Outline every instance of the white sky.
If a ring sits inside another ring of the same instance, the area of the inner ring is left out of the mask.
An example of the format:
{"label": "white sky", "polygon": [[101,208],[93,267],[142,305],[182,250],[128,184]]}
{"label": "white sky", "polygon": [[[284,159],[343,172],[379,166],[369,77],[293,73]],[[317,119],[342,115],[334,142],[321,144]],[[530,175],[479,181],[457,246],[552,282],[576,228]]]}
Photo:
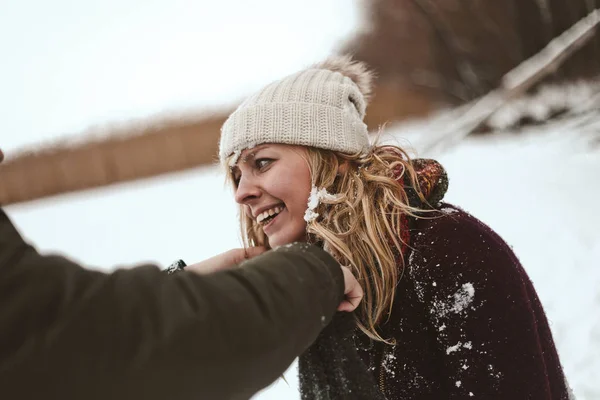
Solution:
{"label": "white sky", "polygon": [[1,123],[3,145],[9,149],[20,144],[80,131],[91,124],[143,116],[164,110],[230,104],[244,94],[272,80],[326,56],[358,23],[358,8],[353,0],[305,0],[301,2],[265,0],[243,1],[127,0],[81,1],[3,0],[0,4],[0,48],[2,56],[0,80],[0,107],[4,114]]}

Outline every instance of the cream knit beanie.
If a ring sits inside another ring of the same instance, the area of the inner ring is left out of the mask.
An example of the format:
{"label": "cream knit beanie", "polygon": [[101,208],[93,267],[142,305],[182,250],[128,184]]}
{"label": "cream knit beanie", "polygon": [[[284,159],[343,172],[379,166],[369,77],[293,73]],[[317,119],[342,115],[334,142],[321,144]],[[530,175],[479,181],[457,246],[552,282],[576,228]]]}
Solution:
{"label": "cream knit beanie", "polygon": [[242,150],[266,143],[274,143],[309,146],[351,154],[365,152],[370,148],[367,127],[363,120],[371,87],[372,76],[363,63],[353,61],[349,56],[343,56],[329,59],[321,63],[272,83],[247,99],[231,114],[222,127],[219,154],[220,160],[223,165],[232,154],[230,165],[236,164]]}

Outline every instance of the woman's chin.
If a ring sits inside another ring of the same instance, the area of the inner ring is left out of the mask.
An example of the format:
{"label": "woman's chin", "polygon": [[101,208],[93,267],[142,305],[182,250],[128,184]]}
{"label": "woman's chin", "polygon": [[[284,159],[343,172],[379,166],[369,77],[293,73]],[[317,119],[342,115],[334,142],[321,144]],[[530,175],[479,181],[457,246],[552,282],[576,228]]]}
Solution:
{"label": "woman's chin", "polygon": [[275,233],[270,237],[268,237],[268,241],[270,248],[274,248],[293,243],[300,242],[306,242],[306,237],[303,236],[301,237],[294,236]]}
{"label": "woman's chin", "polygon": [[269,238],[269,246],[272,248],[274,248],[293,243],[293,241],[282,239],[278,238],[275,234],[273,238]]}

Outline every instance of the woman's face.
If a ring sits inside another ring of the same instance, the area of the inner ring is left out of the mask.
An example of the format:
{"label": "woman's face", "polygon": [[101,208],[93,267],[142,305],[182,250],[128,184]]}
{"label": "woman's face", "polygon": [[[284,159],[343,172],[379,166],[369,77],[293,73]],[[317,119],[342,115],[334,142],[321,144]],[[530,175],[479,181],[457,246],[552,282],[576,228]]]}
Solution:
{"label": "woman's face", "polygon": [[309,167],[305,158],[306,152],[304,147],[278,144],[267,144],[243,151],[237,163],[231,170],[235,186],[235,201],[243,206],[244,212],[257,223],[261,225],[271,247],[275,247],[294,242],[306,240],[306,224],[304,217],[312,185]]}

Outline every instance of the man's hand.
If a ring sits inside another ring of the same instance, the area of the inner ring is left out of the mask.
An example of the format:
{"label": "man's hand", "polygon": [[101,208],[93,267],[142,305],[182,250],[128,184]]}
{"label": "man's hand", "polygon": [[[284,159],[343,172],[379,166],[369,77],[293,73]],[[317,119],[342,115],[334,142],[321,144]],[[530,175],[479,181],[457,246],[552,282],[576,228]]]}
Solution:
{"label": "man's hand", "polygon": [[263,253],[266,251],[266,247],[258,246],[260,247],[239,248],[233,249],[198,263],[187,266],[184,270],[202,274],[207,274],[223,270],[229,269],[239,264],[245,260],[250,259]]}
{"label": "man's hand", "polygon": [[0,150],[0,162],[1,164],[4,158],[4,155],[1,149]]}
{"label": "man's hand", "polygon": [[345,299],[340,304],[337,309],[339,311],[352,312],[357,308],[361,301],[363,297],[363,290],[359,283],[354,276],[349,268],[344,266],[341,266],[344,277],[345,291],[344,289]]}

